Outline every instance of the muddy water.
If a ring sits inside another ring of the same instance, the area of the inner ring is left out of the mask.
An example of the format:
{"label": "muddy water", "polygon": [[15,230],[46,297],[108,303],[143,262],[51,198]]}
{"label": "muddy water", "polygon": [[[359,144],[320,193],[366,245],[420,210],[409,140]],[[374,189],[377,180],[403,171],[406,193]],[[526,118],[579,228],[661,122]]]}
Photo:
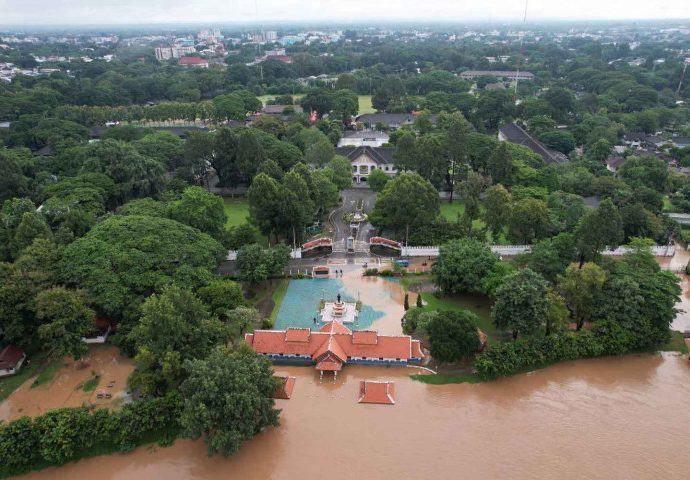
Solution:
{"label": "muddy water", "polygon": [[[55,408],[80,406],[84,404],[93,404],[97,406],[115,406],[120,404],[126,395],[126,381],[134,366],[133,360],[121,355],[117,347],[109,345],[98,345],[91,347],[83,363],[77,364],[70,358],[62,359],[62,366],[55,374],[52,380],[34,388],[30,387],[36,377],[30,378],[9,396],[4,402],[0,403],[0,420],[10,421],[23,416],[35,416]],[[81,385],[95,375],[101,376],[97,388],[90,392],[84,392]],[[97,399],[98,392],[109,392],[111,399]]]}
{"label": "muddy water", "polygon": [[[681,285],[682,289],[681,300],[676,307],[680,310],[671,326],[672,329],[680,331],[690,330],[690,277],[682,272],[677,275],[681,278]],[[662,267],[676,270],[680,268],[684,269],[690,259],[689,252],[677,244],[674,257],[670,258],[663,258],[657,259]]]}
{"label": "muddy water", "polygon": [[[403,305],[405,292],[401,284],[397,281],[385,278],[371,276],[367,277],[362,276],[362,268],[344,270],[341,280],[346,291],[354,298],[359,298],[363,304],[383,313],[382,317],[373,322],[371,328],[377,330],[380,334],[389,335],[397,335],[402,334],[401,319],[405,312]],[[414,306],[416,301],[416,293],[409,292],[409,305]]]}
{"label": "muddy water", "polygon": [[[669,354],[588,360],[566,363],[533,373],[487,384],[431,386],[408,379],[409,368],[346,367],[335,383],[329,379],[320,384],[312,368],[292,367],[278,370],[298,377],[291,401],[277,401],[282,411],[280,427],[264,432],[246,444],[236,456],[228,459],[207,457],[203,442],[179,441],[169,448],[143,447],[129,454],[91,459],[57,469],[49,469],[24,477],[30,479],[136,479],[145,478],[186,479],[333,479],[474,478],[549,479],[555,478],[618,479],[688,478],[690,468],[687,441],[690,436],[690,409],[686,408],[690,392],[690,367],[686,358]],[[357,385],[361,378],[388,379],[396,382],[395,406],[357,404]]]}

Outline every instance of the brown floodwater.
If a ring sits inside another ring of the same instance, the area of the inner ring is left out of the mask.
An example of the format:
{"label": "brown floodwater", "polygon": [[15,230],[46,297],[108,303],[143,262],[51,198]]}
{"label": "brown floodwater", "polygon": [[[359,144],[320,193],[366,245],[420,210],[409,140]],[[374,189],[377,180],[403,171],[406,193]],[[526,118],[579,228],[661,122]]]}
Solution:
{"label": "brown floodwater", "polygon": [[[395,480],[412,478],[611,479],[687,479],[690,466],[687,444],[690,437],[690,366],[685,356],[662,354],[568,362],[542,370],[486,384],[433,386],[410,380],[411,368],[346,367],[335,382],[329,377],[320,383],[312,367],[281,367],[277,371],[298,377],[291,399],[276,401],[282,410],[280,427],[267,430],[245,444],[234,458],[207,457],[203,441],[178,440],[171,448],[143,447],[131,453],[100,457],[27,475],[26,479],[225,479],[335,479],[370,478]],[[358,381],[364,379],[394,380],[396,405],[358,404]]]}
{"label": "brown floodwater", "polygon": [[[346,291],[352,296],[361,300],[362,304],[366,305],[384,314],[373,323],[371,329],[377,330],[380,334],[389,335],[400,335],[402,332],[401,319],[405,312],[404,307],[404,298],[405,292],[400,282],[386,278],[362,275],[363,268],[350,268],[342,270],[344,275],[340,278]],[[410,306],[414,306],[418,295],[410,291],[408,299]]]}
{"label": "brown floodwater", "polygon": [[[130,453],[93,458],[58,468],[51,468],[21,477],[34,480],[87,478],[92,479],[197,479],[288,480],[326,477],[333,480],[359,478],[394,480],[413,478],[514,479],[677,479],[690,477],[690,458],[687,447],[690,436],[690,365],[686,356],[665,353],[566,362],[546,369],[489,383],[434,386],[411,380],[409,375],[423,370],[397,367],[346,366],[335,381],[329,376],[320,381],[313,367],[276,367],[276,373],[294,375],[297,379],[291,400],[276,400],[282,410],[280,427],[269,429],[245,444],[239,453],[230,458],[208,457],[203,441],[177,440],[172,447],[144,446]],[[361,270],[344,268],[343,284],[350,294],[359,294],[362,301],[385,314],[372,325],[382,333],[399,334],[404,292],[400,284],[376,277],[361,277]],[[395,405],[358,404],[358,386],[361,379],[395,381]],[[688,263],[688,253],[680,248],[673,259],[658,259],[662,265],[673,268]],[[682,274],[684,295],[678,307],[690,312],[690,280]],[[673,326],[677,329],[690,328],[690,314],[681,311]],[[417,297],[410,294],[411,306]]]}
{"label": "brown floodwater", "polygon": [[[0,420],[10,421],[23,416],[36,416],[55,408],[80,406],[84,404],[91,404],[101,407],[111,407],[119,405],[125,399],[127,387],[126,382],[134,367],[133,360],[122,355],[117,347],[110,345],[93,345],[81,363],[68,357],[61,360],[61,368],[56,372],[51,380],[31,389],[36,376],[31,377],[12,393],[4,402],[0,403]],[[95,375],[101,376],[98,385],[92,392],[84,392],[82,385]],[[97,398],[99,392],[111,394],[111,399]]]}

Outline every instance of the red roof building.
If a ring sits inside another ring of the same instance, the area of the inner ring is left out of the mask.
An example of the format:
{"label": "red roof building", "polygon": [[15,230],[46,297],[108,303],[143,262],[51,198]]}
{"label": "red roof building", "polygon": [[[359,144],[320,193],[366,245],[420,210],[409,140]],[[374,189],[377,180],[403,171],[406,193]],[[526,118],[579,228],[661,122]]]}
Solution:
{"label": "red roof building", "polygon": [[20,348],[14,345],[9,345],[0,350],[0,377],[2,377],[16,374],[20,369],[26,357],[25,352]]}
{"label": "red roof building", "polygon": [[277,399],[290,399],[293,391],[296,380],[295,377],[289,376],[276,376],[281,382],[281,386],[274,392],[273,397]]}
{"label": "red roof building", "polygon": [[178,65],[183,66],[189,68],[209,68],[209,61],[200,57],[187,56],[185,57],[181,57],[178,62]]}
{"label": "red roof building", "polygon": [[359,396],[359,403],[390,404],[395,404],[395,386],[393,382],[365,381],[365,380],[360,381]]}
{"label": "red roof building", "polygon": [[420,364],[424,358],[421,343],[406,335],[392,336],[379,334],[375,331],[352,331],[337,320],[325,324],[319,331],[297,328],[289,328],[285,330],[257,330],[252,333],[245,334],[245,341],[258,353],[266,356],[275,361],[289,363],[315,364],[318,370],[338,372],[346,364],[406,365],[411,364]]}

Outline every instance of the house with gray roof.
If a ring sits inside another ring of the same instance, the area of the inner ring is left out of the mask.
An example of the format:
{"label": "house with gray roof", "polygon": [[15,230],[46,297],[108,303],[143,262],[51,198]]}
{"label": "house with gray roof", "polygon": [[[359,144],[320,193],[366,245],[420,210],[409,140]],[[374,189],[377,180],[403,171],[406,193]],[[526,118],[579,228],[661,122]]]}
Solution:
{"label": "house with gray roof", "polygon": [[388,147],[379,147],[361,146],[357,147],[347,146],[336,148],[336,153],[347,158],[351,163],[353,183],[358,184],[367,183],[368,177],[374,170],[379,169],[390,176],[394,176],[397,172],[394,165],[394,148]]}
{"label": "house with gray roof", "polygon": [[499,141],[507,141],[527,147],[540,156],[546,164],[557,164],[564,163],[569,161],[568,157],[563,153],[550,149],[515,123],[509,123],[500,128],[498,134]]}

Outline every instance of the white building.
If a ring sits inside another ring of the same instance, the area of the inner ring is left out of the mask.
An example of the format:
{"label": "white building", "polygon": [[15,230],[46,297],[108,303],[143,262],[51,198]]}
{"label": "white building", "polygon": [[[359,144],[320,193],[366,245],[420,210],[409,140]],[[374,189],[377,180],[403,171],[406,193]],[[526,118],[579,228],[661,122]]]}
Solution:
{"label": "white building", "polygon": [[359,147],[340,147],[336,149],[336,153],[345,157],[351,162],[353,183],[358,184],[367,183],[368,177],[374,170],[379,169],[390,176],[394,176],[397,172],[394,165],[394,148],[384,147],[377,147],[361,146]]}
{"label": "white building", "polygon": [[364,130],[362,131],[346,132],[340,140],[339,139],[338,147],[344,147],[348,146],[355,147],[367,146],[372,147],[380,147],[389,142],[389,135],[385,132],[370,130]]}
{"label": "white building", "polygon": [[159,47],[155,48],[155,56],[158,61],[162,61],[172,59],[177,59],[187,55],[196,53],[196,49],[192,46],[176,46],[172,47]]}

